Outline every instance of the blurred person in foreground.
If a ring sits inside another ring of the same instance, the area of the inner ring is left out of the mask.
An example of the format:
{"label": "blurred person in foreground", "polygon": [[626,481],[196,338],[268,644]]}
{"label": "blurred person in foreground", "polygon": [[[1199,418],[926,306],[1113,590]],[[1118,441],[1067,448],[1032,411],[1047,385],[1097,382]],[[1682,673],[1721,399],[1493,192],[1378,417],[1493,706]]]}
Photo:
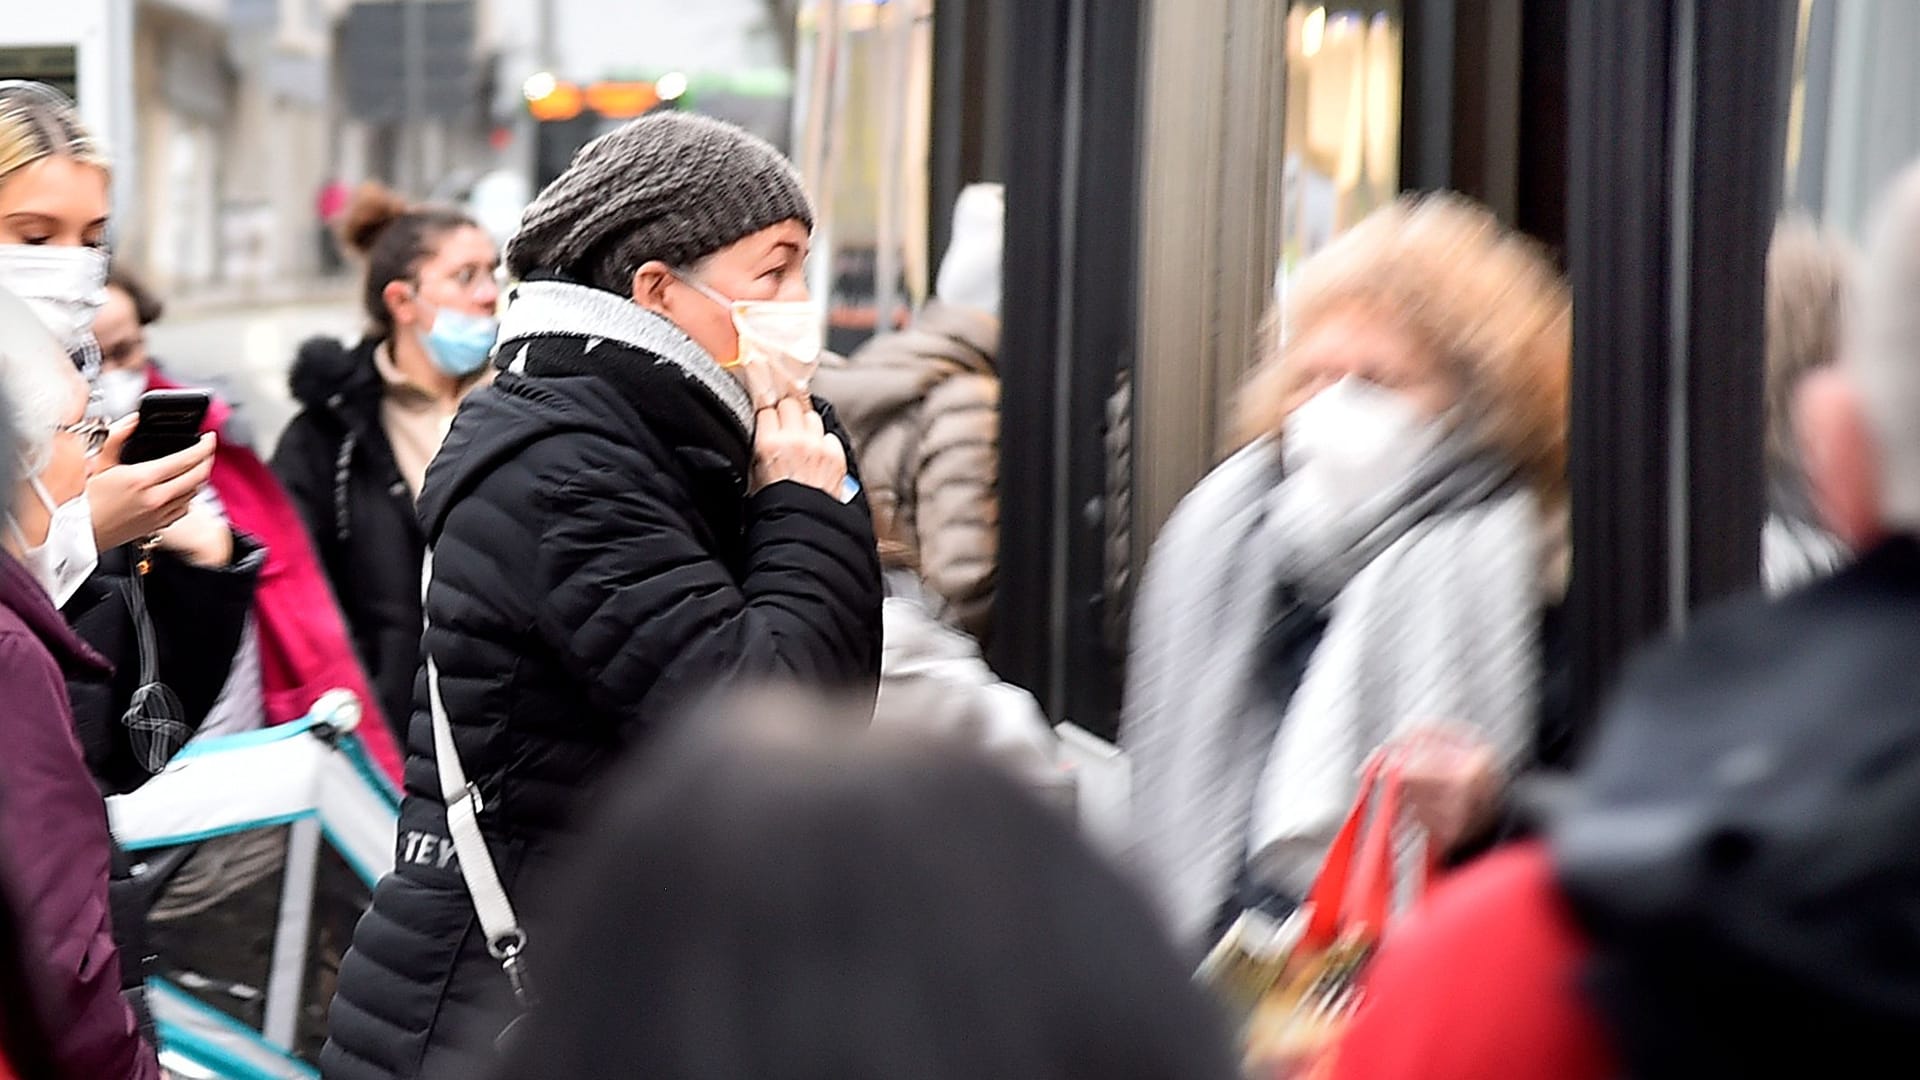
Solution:
{"label": "blurred person in foreground", "polygon": [[1556,816],[1546,841],[1495,855],[1451,881],[1389,939],[1372,970],[1366,1003],[1337,1055],[1333,1075],[1344,1078],[1541,1078],[1896,1075],[1908,1070],[1920,1014],[1920,855],[1913,832],[1920,815],[1920,304],[1920,166],[1898,177],[1872,228],[1859,301],[1837,366],[1806,376],[1794,406],[1801,464],[1822,523],[1855,558],[1831,577],[1773,601],[1746,597],[1692,622],[1682,640],[1656,647],[1633,666],[1615,697],[1570,801]]}
{"label": "blurred person in foreground", "polygon": [[[250,625],[220,701],[201,728],[201,734],[228,733],[301,719],[329,689],[348,688],[371,713],[379,706],[362,671],[341,612],[298,513],[278,479],[252,448],[250,435],[232,403],[216,395],[204,426],[219,437],[205,500],[234,527],[260,540],[266,549]],[[147,350],[147,327],[163,316],[164,304],[130,268],[116,261],[110,268],[106,300],[93,326],[103,359],[98,382],[103,408],[110,421],[135,414],[146,391],[183,388]],[[375,723],[359,730],[370,755],[398,782],[400,772],[398,746],[386,725]]]}
{"label": "blurred person in foreground", "polygon": [[1792,402],[1806,377],[1837,362],[1852,285],[1854,253],[1846,241],[1803,218],[1788,218],[1777,225],[1767,258],[1766,326],[1767,474],[1769,511],[1762,538],[1762,578],[1767,591],[1778,594],[1829,574],[1846,560],[1845,546],[1826,529],[1813,505],[1795,443]]}
{"label": "blurred person in foreground", "polygon": [[[804,280],[813,209],[792,166],[771,146],[734,126],[688,113],[646,115],[588,144],[529,208],[507,254],[517,285],[501,326],[498,380],[466,403],[428,477],[419,512],[431,552],[421,694],[410,740],[397,869],[380,884],[343,965],[321,1069],[330,1080],[477,1075],[519,1011],[503,960],[539,983],[547,941],[539,903],[554,901],[556,861],[580,800],[623,749],[644,744],[657,723],[712,688],[774,678],[854,692],[870,706],[880,662],[881,584],[873,528],[830,408],[806,394],[824,323]],[[484,873],[465,852],[452,866],[454,827],[476,808],[485,861],[497,870],[505,900],[526,935],[516,949],[482,931],[466,873]],[[453,769],[466,777],[477,802],[448,784]]]}
{"label": "blurred person in foreground", "polygon": [[15,477],[0,556],[0,806],[0,880],[9,906],[18,913],[32,1009],[52,1044],[53,1076],[109,1079],[158,1077],[155,1051],[143,1042],[134,1010],[122,993],[122,954],[116,945],[107,892],[112,849],[105,806],[77,739],[68,691],[70,679],[101,676],[108,664],[64,622],[53,601],[67,584],[90,573],[95,557],[87,501],[88,478],[109,431],[102,419],[88,416],[89,388],[64,351],[15,297],[0,291],[0,391],[9,407],[5,473]]}
{"label": "blurred person in foreground", "polygon": [[998,559],[999,382],[997,368],[1005,197],[998,184],[975,184],[964,189],[955,205],[951,244],[937,275],[935,292],[905,331],[877,336],[844,361],[826,358],[814,387],[842,413],[867,477],[876,518],[890,519],[900,540],[915,553],[926,596],[944,620],[985,643],[990,626]]}
{"label": "blurred person in foreground", "polygon": [[864,709],[817,704],[802,693],[780,693],[709,710],[620,774],[563,881],[544,1001],[498,1077],[811,1080],[828,1077],[951,1080],[1230,1080],[1236,1073],[1222,1024],[1196,988],[1142,896],[1053,813],[982,757],[938,738],[861,731]]}
{"label": "blurred person in foreground", "polygon": [[355,648],[395,739],[404,743],[411,714],[421,632],[420,574],[427,543],[416,512],[429,464],[438,452],[462,401],[492,376],[486,364],[497,334],[498,251],[488,234],[457,208],[410,204],[384,187],[363,184],[344,214],[342,233],[347,246],[365,261],[362,303],[370,328],[354,346],[320,336],[302,344],[290,376],[291,392],[303,408],[282,435],[271,464],[300,513],[351,630]]}
{"label": "blurred person in foreground", "polygon": [[1362,764],[1387,742],[1405,739],[1450,749],[1424,755],[1410,797],[1438,852],[1464,845],[1493,820],[1503,777],[1535,759],[1543,695],[1543,625],[1564,589],[1564,468],[1570,347],[1569,294],[1542,253],[1479,207],[1453,195],[1409,198],[1377,211],[1303,266],[1287,289],[1286,339],[1252,376],[1241,398],[1241,434],[1250,441],[1186,496],[1156,543],[1138,599],[1121,738],[1134,767],[1135,863],[1162,900],[1180,941],[1201,949],[1246,908],[1283,916],[1302,899],[1355,795]]}

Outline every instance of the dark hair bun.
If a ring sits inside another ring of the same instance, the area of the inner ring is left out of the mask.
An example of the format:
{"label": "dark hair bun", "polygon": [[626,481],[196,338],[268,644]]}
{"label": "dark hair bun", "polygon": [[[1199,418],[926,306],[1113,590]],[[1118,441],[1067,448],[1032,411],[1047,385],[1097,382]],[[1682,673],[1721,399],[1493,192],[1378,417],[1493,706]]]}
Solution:
{"label": "dark hair bun", "polygon": [[350,250],[364,257],[368,254],[386,229],[413,209],[405,198],[376,182],[367,180],[357,188],[343,216],[340,231],[341,237]]}

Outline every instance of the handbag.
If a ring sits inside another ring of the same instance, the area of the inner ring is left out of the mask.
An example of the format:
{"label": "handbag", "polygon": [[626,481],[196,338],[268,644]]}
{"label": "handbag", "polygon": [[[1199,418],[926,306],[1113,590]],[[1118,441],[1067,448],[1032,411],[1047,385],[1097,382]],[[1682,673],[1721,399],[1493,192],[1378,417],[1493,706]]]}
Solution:
{"label": "handbag", "polygon": [[[1241,1037],[1247,1075],[1262,1078],[1306,1076],[1336,1040],[1359,1002],[1358,982],[1393,914],[1400,880],[1396,841],[1405,785],[1398,754],[1390,751],[1374,755],[1363,771],[1355,801],[1334,840],[1304,904],[1279,928],[1259,928],[1257,912],[1237,923],[1203,971],[1244,1014]],[[1433,860],[1425,854],[1412,886],[1416,896],[1425,892],[1433,875]]]}

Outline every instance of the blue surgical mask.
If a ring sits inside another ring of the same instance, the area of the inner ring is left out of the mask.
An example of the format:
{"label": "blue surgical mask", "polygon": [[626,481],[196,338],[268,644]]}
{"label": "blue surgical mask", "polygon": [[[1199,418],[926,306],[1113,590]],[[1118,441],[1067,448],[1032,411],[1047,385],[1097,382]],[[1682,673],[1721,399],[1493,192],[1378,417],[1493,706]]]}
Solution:
{"label": "blue surgical mask", "polygon": [[430,330],[421,339],[429,358],[440,371],[454,378],[463,379],[475,374],[485,366],[498,334],[498,319],[444,308],[436,311]]}

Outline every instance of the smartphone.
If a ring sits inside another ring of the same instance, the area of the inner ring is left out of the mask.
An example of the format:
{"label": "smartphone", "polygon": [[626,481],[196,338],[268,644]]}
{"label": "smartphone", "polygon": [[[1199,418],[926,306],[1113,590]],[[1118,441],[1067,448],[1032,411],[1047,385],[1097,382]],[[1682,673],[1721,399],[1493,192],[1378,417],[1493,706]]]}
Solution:
{"label": "smartphone", "polygon": [[211,403],[211,394],[204,390],[153,390],[144,394],[139,407],[137,428],[123,447],[120,460],[128,464],[150,461],[188,449],[198,441]]}

